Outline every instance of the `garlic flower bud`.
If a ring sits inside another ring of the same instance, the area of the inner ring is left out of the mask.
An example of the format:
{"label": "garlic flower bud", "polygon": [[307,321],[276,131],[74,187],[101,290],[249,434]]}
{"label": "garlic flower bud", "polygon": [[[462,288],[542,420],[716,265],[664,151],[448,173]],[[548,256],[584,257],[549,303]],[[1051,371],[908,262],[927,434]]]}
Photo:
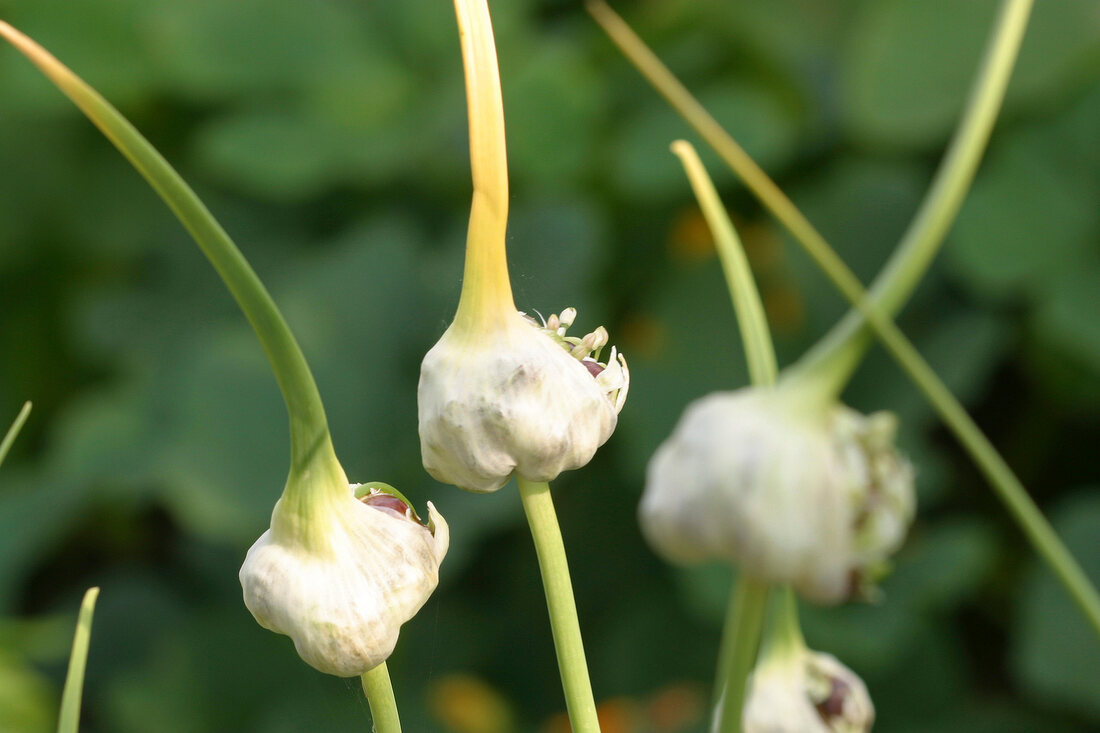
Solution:
{"label": "garlic flower bud", "polygon": [[735,563],[760,580],[792,584],[803,596],[821,603],[838,603],[857,593],[868,593],[885,566],[886,558],[900,546],[915,510],[912,468],[893,448],[895,421],[887,412],[864,416],[835,402],[822,410],[795,389],[749,389],[708,395],[689,406],[671,435],[659,448],[649,464],[640,515],[643,532],[654,549],[670,560],[684,562],[721,559]]}
{"label": "garlic flower bud", "polygon": [[607,344],[607,331],[601,327],[581,339],[565,335],[577,312],[568,308],[559,316],[553,315],[542,325],[518,312],[502,319],[493,330],[472,333],[455,323],[424,358],[418,390],[419,427],[423,464],[434,478],[472,491],[491,492],[503,486],[514,472],[532,481],[550,481],[563,471],[585,465],[613,432],[630,385],[626,361],[613,347],[607,362],[598,361],[600,350]]}
{"label": "garlic flower bud", "polygon": [[303,660],[320,671],[343,677],[359,676],[385,661],[394,649],[400,626],[418,612],[438,583],[438,568],[449,546],[449,526],[429,501],[429,525],[423,525],[405,501],[386,490],[369,489],[361,498],[355,498],[360,485],[350,485],[336,463],[326,471],[306,472],[312,491],[286,492],[276,505],[271,526],[249,550],[239,573],[246,606],[261,626],[290,637]]}
{"label": "garlic flower bud", "polygon": [[864,733],[871,730],[874,719],[874,708],[867,690],[861,679],[831,655],[803,649],[778,649],[763,658],[750,678],[747,697],[742,719],[743,733]]}

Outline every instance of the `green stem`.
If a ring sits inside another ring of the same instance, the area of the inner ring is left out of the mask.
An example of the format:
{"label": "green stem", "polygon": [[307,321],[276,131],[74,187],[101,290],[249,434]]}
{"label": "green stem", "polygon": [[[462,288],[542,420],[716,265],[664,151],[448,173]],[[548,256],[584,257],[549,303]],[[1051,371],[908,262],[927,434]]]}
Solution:
{"label": "green stem", "polygon": [[[1033,0],[1008,0],[1002,6],[962,118],[929,190],[896,250],[869,290],[868,301],[881,313],[892,316],[898,312],[926,271],[945,238],[961,207],[987,145],[1000,109],[1028,22]],[[859,310],[853,310],[822,339],[800,363],[800,367],[810,371],[821,368],[846,383],[860,362],[873,337]]]}
{"label": "green stem", "polygon": [[587,0],[586,5],[588,11],[627,58],[651,84],[688,123],[718,154],[762,203],[792,234],[809,251],[835,276],[844,278],[846,269],[813,226],[782,191],[692,95],[622,19],[603,0]]}
{"label": "green stem", "polygon": [[401,727],[395,698],[386,663],[384,662],[361,675],[362,686],[370,707],[372,716],[374,733],[400,733]]}
{"label": "green stem", "polygon": [[[896,325],[867,302],[865,290],[857,278],[796,207],[676,79],[619,16],[600,0],[588,0],[589,11],[626,56],[703,138],[707,141],[770,211],[786,227],[839,290],[860,313],[874,333],[932,405],[974,461],[1041,557],[1046,561],[1091,624],[1100,635],[1100,596],[1028,495],[1025,488],[963,408]],[[1029,0],[1008,0],[1008,9],[1002,14],[999,29],[1016,27]]]}
{"label": "green stem", "polygon": [[576,608],[564,546],[552,500],[548,483],[529,481],[517,476],[520,495],[532,535],[543,581],[554,642],[569,716],[574,733],[599,733],[600,729],[580,631]]}
{"label": "green stem", "polygon": [[57,733],[76,733],[79,725],[83,686],[95,604],[100,590],[97,586],[87,590],[82,601],[72,647],[71,655],[62,697]]}
{"label": "green stem", "polygon": [[756,659],[770,586],[743,573],[737,579],[729,601],[720,644],[715,688],[718,694],[712,730],[718,733],[735,733],[739,732],[746,691],[746,684]]}
{"label": "green stem", "polygon": [[775,353],[763,307],[744,249],[712,182],[691,143],[679,139],[670,148],[680,158],[706,220],[713,234],[738,321],[752,383],[757,386],[774,384],[778,370]]}
{"label": "green stem", "polygon": [[114,108],[94,90],[35,42],[0,20],[0,34],[37,66],[102,132],[141,174],[178,218],[216,269],[250,322],[259,338],[274,371],[289,412],[291,440],[292,466],[307,466],[312,455],[328,436],[327,423],[318,391],[303,354],[271,297],[234,243],[182,178],[142,135]]}
{"label": "green stem", "polygon": [[0,464],[3,463],[11,447],[29,416],[32,406],[32,402],[26,401],[23,406],[3,438],[0,442]]}
{"label": "green stem", "polygon": [[791,586],[784,586],[774,598],[770,625],[766,635],[764,652],[765,657],[773,651],[784,653],[805,650],[806,645],[800,626],[798,612],[797,597]]}

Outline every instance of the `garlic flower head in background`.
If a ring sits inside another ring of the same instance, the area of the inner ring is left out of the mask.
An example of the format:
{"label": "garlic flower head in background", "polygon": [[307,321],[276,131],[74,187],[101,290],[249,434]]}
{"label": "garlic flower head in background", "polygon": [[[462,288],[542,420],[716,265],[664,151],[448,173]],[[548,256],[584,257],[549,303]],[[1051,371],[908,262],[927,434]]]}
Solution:
{"label": "garlic flower head in background", "polygon": [[750,678],[742,722],[742,733],[865,733],[871,730],[875,713],[867,688],[859,677],[831,655],[793,647],[773,650],[762,658]]}
{"label": "garlic flower head in background", "polygon": [[508,181],[500,81],[489,13],[485,0],[456,0],[467,92],[473,194],[461,296],[454,321],[423,360],[418,390],[419,433],[424,467],[435,479],[474,491],[497,491],[515,473],[531,481],[549,481],[565,470],[584,466],[612,433],[627,394],[629,376],[624,357],[612,348],[607,363],[598,359],[609,338],[602,326],[581,339],[565,335],[577,312],[570,308],[540,324],[515,310],[506,260],[505,241],[508,206]]}
{"label": "garlic flower head in background", "polygon": [[401,625],[417,614],[438,583],[438,569],[449,546],[448,525],[430,502],[428,526],[422,525],[406,501],[390,489],[370,489],[349,483],[334,456],[328,461],[315,461],[313,469],[289,480],[303,483],[293,491],[287,491],[275,506],[270,527],[249,550],[239,573],[246,606],[262,627],[291,637],[301,658],[319,671],[343,677],[358,676],[384,662],[393,651]]}
{"label": "garlic flower head in background", "polygon": [[854,595],[871,593],[888,557],[901,545],[916,508],[911,465],[893,447],[895,420],[887,412],[864,416],[834,401],[823,408],[816,399],[806,399],[800,390],[781,386],[711,394],[689,405],[669,438],[658,449],[649,463],[639,517],[644,535],[657,553],[674,562],[694,562],[717,559],[733,563],[761,581],[792,584],[805,598],[821,603],[839,603]]}

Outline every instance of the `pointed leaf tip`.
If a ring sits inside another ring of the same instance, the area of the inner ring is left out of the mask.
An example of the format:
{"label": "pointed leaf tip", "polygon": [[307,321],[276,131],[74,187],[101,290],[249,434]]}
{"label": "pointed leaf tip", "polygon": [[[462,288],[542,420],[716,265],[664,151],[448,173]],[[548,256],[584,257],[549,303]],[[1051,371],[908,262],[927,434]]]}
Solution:
{"label": "pointed leaf tip", "polygon": [[95,604],[100,591],[99,586],[87,589],[82,601],[75,633],[68,671],[62,697],[57,733],[78,733],[82,693]]}

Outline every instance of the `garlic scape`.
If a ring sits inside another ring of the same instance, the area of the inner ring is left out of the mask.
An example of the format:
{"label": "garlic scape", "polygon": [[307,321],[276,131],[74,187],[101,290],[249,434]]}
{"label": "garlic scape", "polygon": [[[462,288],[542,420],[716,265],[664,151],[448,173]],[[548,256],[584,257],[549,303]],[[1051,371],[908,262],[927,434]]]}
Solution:
{"label": "garlic scape", "polygon": [[302,659],[321,671],[342,676],[361,675],[381,665],[392,651],[400,628],[423,604],[437,584],[438,568],[448,547],[448,527],[429,503],[430,524],[424,527],[394,490],[368,492],[361,502],[335,456],[320,395],[304,357],[279,310],[239,250],[203,204],[160,154],[104,99],[36,43],[1,21],[0,34],[22,52],[87,115],[147,180],[186,227],[219,274],[253,326],[272,367],[289,412],[291,463],[287,484],[274,509],[270,527],[250,549],[240,572],[246,605],[262,626],[291,637]]}
{"label": "garlic scape", "polygon": [[492,30],[484,0],[456,0],[468,99],[473,194],[461,296],[454,321],[423,360],[418,391],[419,429],[424,467],[436,479],[474,491],[497,491],[514,473],[533,481],[549,481],[565,470],[584,466],[613,432],[628,391],[629,374],[624,357],[612,348],[607,362],[598,361],[609,336],[601,326],[582,338],[565,335],[577,312],[570,308],[542,323],[515,310],[506,261],[505,238],[508,207],[508,183],[501,90]]}

